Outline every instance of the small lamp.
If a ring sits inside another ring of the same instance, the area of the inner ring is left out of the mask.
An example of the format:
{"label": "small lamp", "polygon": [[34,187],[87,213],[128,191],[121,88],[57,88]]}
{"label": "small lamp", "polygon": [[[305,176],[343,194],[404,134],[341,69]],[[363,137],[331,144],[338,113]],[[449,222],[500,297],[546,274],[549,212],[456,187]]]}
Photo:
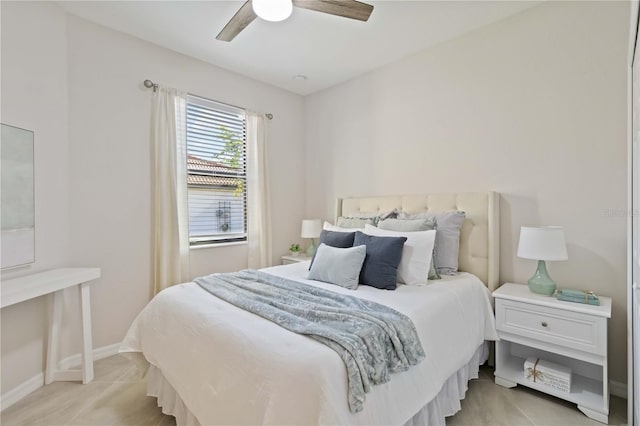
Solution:
{"label": "small lamp", "polygon": [[550,277],[547,271],[545,261],[559,261],[568,259],[564,231],[562,227],[556,226],[547,226],[545,227],[521,227],[517,256],[521,258],[538,260],[538,264],[536,272],[528,281],[528,285],[531,292],[551,296],[556,291],[556,284]]}
{"label": "small lamp", "polygon": [[314,239],[319,237],[322,231],[322,225],[320,219],[305,219],[302,221],[301,234],[301,238],[311,238],[311,243],[306,252],[307,256],[313,256],[316,248],[314,243]]}

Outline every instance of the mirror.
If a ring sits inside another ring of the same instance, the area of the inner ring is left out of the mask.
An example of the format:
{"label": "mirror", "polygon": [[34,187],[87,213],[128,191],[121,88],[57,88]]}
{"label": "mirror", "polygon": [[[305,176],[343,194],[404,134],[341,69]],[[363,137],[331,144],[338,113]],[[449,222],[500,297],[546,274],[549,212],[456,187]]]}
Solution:
{"label": "mirror", "polygon": [[34,132],[8,125],[2,124],[0,139],[0,188],[1,256],[0,267],[4,269],[34,263],[35,259],[34,159]]}

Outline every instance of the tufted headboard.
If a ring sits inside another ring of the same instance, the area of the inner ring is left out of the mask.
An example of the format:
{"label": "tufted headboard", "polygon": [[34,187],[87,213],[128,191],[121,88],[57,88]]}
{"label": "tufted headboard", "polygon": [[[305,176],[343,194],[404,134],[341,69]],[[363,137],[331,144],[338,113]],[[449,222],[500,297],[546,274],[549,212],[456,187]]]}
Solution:
{"label": "tufted headboard", "polygon": [[343,216],[347,217],[358,212],[383,212],[395,209],[411,214],[422,212],[437,213],[455,210],[464,211],[467,216],[461,231],[459,258],[459,270],[471,273],[479,277],[492,292],[498,287],[499,259],[499,195],[494,192],[484,192],[482,193],[461,193],[368,197],[358,197],[338,199],[337,206],[337,217]]}

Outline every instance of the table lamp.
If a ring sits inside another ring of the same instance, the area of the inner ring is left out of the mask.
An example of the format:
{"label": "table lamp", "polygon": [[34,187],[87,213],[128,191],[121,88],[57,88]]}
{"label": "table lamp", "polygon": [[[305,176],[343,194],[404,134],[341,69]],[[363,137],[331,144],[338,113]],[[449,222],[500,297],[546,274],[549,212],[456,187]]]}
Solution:
{"label": "table lamp", "polygon": [[559,261],[568,259],[565,238],[563,228],[558,226],[547,226],[543,227],[521,227],[517,256],[521,258],[537,260],[538,264],[536,272],[528,281],[528,285],[531,292],[549,296],[553,295],[556,289],[556,283],[552,280],[547,271],[545,261]]}
{"label": "table lamp", "polygon": [[301,234],[301,238],[310,238],[311,242],[306,252],[307,256],[313,256],[316,249],[314,242],[314,239],[319,237],[322,231],[322,224],[320,219],[305,219],[302,221]]}

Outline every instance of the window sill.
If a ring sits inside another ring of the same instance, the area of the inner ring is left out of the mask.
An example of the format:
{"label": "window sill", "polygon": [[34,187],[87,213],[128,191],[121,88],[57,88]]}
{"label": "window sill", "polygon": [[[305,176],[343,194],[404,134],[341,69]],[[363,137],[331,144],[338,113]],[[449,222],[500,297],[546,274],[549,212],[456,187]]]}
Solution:
{"label": "window sill", "polygon": [[235,242],[215,243],[199,245],[190,246],[190,250],[196,250],[203,249],[216,248],[241,245],[246,245],[248,241],[237,241]]}

